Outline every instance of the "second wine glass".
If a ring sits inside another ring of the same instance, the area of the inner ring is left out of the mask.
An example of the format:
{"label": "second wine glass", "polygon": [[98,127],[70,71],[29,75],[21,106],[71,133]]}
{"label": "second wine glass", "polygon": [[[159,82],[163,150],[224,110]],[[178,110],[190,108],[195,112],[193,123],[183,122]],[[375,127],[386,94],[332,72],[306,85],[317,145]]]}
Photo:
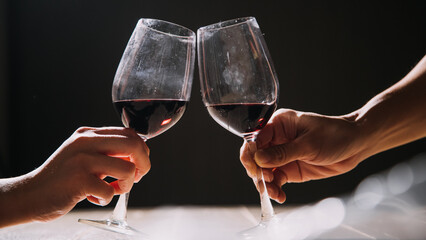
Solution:
{"label": "second wine glass", "polygon": [[[253,16],[225,21],[200,28],[197,32],[197,40],[198,60],[203,101],[213,119],[223,127],[248,142],[255,142],[258,133],[266,124],[276,108],[278,96],[278,80],[264,39],[257,22]],[[274,217],[274,211],[265,184],[262,169],[258,167],[258,172],[254,181],[260,193],[261,205],[261,218],[260,225],[264,225]],[[250,149],[254,152],[257,149]]]}
{"label": "second wine glass", "polygon": [[[134,129],[144,141],[157,136],[172,127],[182,117],[190,97],[193,75],[195,55],[195,33],[189,29],[176,24],[161,20],[143,18],[139,20],[127,45],[115,75],[112,90],[112,98],[114,106],[119,114],[125,127]],[[129,193],[121,194],[111,217],[105,220],[92,220],[82,219],[78,221],[108,230],[129,234],[139,233],[134,229],[128,226],[126,220],[127,204]]]}

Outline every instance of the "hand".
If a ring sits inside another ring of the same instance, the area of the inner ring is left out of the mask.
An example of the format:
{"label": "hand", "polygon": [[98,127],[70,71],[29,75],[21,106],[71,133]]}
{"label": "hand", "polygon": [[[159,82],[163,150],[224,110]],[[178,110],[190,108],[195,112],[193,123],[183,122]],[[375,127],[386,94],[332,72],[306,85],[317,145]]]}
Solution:
{"label": "hand", "polygon": [[262,168],[270,197],[280,202],[285,202],[286,196],[280,187],[287,182],[301,182],[334,176],[350,171],[360,162],[368,157],[380,152],[426,137],[426,113],[424,105],[426,101],[426,55],[403,79],[374,97],[361,108],[348,115],[334,117],[281,109],[276,112],[269,123],[259,134],[256,143],[259,151],[255,151],[256,147],[246,143],[241,147],[240,158],[250,177],[258,179],[258,166]]}
{"label": "hand", "polygon": [[263,168],[264,177],[270,197],[280,203],[285,202],[286,196],[281,187],[288,182],[302,182],[334,176],[347,172],[354,168],[358,163],[367,157],[363,151],[367,146],[360,140],[362,136],[354,120],[355,116],[347,116],[333,117],[284,109],[281,109],[275,112],[271,120],[259,134],[256,141],[258,151],[254,153],[249,150],[254,148],[247,143],[242,146],[240,158],[249,175],[254,178],[259,167]]}
{"label": "hand", "polygon": [[[86,198],[92,203],[100,205],[106,205],[110,202],[114,195],[129,192],[134,182],[138,182],[150,169],[149,150],[144,141],[133,130],[129,129],[112,127],[98,128],[83,127],[79,129],[56,150],[42,166],[30,173],[10,181],[14,189],[9,192],[11,204],[14,208],[17,223],[31,221],[46,221],[54,219],[67,213],[79,202]],[[107,175],[118,180],[109,183],[103,180]]]}

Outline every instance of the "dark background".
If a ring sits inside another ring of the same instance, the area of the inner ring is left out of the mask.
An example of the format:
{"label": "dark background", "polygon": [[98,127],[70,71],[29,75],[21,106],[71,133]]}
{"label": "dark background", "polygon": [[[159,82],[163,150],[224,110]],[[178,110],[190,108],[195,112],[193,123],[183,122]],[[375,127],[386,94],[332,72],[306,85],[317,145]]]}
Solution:
{"label": "dark background", "polygon": [[[246,16],[256,16],[269,48],[280,80],[280,107],[333,115],[346,114],[360,107],[373,96],[402,78],[426,54],[426,1],[271,1],[229,0],[225,1],[125,0],[62,1],[32,0],[0,0],[0,177],[16,176],[30,171],[42,164],[79,126],[121,126],[111,102],[111,84],[122,53],[137,21],[141,17],[163,19],[183,25],[195,31],[200,27],[223,20]],[[242,140],[223,129],[210,118],[201,101],[198,74],[196,70],[189,108],[180,122],[166,133],[147,142],[151,150],[152,171],[131,191],[130,206],[143,206],[173,204],[258,204],[258,194],[239,161],[239,150]],[[329,179],[285,186],[289,203],[309,203],[327,197],[351,192],[362,179],[426,150],[425,139],[371,157],[347,174]],[[78,207],[93,206],[84,200]]]}

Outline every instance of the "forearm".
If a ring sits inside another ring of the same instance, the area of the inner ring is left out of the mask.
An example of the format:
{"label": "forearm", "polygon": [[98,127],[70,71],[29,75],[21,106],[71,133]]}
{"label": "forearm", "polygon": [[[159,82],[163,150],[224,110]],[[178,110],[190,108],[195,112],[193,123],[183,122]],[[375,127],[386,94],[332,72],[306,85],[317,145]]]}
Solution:
{"label": "forearm", "polygon": [[32,177],[31,173],[19,177],[4,179],[0,179],[0,228],[17,224],[22,223],[29,222],[33,220],[33,209],[35,208],[33,204],[33,199],[30,198],[30,189],[27,187],[29,179]]}
{"label": "forearm", "polygon": [[403,144],[422,138],[426,136],[426,57],[424,57],[410,73],[400,81],[388,89],[376,96],[360,109],[353,114],[356,116],[356,122],[360,128],[361,134],[366,143],[366,155],[372,155]]}

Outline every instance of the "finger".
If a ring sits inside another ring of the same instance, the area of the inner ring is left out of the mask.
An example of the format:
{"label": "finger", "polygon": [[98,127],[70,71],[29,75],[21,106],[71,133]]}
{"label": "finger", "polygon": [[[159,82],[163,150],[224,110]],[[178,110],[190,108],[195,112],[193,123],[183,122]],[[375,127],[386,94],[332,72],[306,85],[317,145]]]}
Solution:
{"label": "finger", "polygon": [[257,137],[257,141],[259,149],[267,148],[272,146],[286,143],[295,138],[297,134],[297,127],[296,123],[297,117],[297,112],[289,109],[279,109],[274,113],[269,122],[260,132]]}
{"label": "finger", "polygon": [[[286,182],[294,182],[298,183],[301,182],[308,181],[305,170],[310,167],[304,167],[303,169],[299,166],[302,164],[303,166],[303,162],[297,161],[295,161],[278,168],[277,169],[286,176]],[[277,177],[277,183],[278,181],[278,175]]]}
{"label": "finger", "polygon": [[[139,136],[135,130],[130,128],[116,127],[101,127],[103,128],[98,128],[94,130],[94,133],[102,135],[121,135],[129,137],[134,137],[140,139],[144,142],[146,141],[140,136]],[[145,143],[143,146],[148,155],[150,154],[149,149]]]}
{"label": "finger", "polygon": [[[136,168],[136,172],[135,182],[139,182],[143,176],[144,176],[148,173],[151,168],[151,163],[149,157],[149,148],[148,151],[147,151],[140,149],[135,149],[135,150],[130,156],[131,162],[135,163]],[[146,146],[145,142],[142,143]]]}
{"label": "finger", "polygon": [[[140,136],[133,129],[120,127],[104,127],[100,128],[84,127],[80,127],[76,132],[76,141],[80,141],[83,142],[91,140],[99,140],[96,142],[103,141],[111,141],[109,139],[113,139],[116,141],[125,138],[130,140],[128,141],[135,140],[141,140],[141,142],[144,142]],[[144,148],[148,154],[149,150],[146,144],[141,144],[140,147]]]}
{"label": "finger", "polygon": [[103,135],[115,134],[119,135],[136,134],[136,133],[133,129],[129,128],[113,126],[109,126],[107,127],[103,127],[93,128],[93,131],[97,134],[105,134]]}
{"label": "finger", "polygon": [[279,203],[284,203],[286,199],[286,195],[282,189],[282,187],[286,182],[287,184],[287,177],[285,173],[281,169],[277,168],[276,167],[273,171],[274,175],[274,181],[271,183],[278,188],[278,195],[274,198],[273,199]]}
{"label": "finger", "polygon": [[255,143],[250,143],[244,142],[244,143],[240,150],[240,158],[241,162],[247,171],[247,173],[251,178],[255,178],[258,170],[258,168],[253,158],[253,154],[250,149],[250,144],[254,144]]}
{"label": "finger", "polygon": [[270,198],[273,199],[279,203],[283,203],[286,199],[286,196],[284,192],[282,191],[281,186],[279,186],[274,182],[267,182],[263,183],[263,181],[259,180],[253,179],[255,185],[258,192],[262,193],[264,190],[264,186],[266,187],[267,193]]}
{"label": "finger", "polygon": [[136,138],[136,140],[142,140],[143,143],[142,146],[147,154],[149,155],[150,154],[150,150],[149,149],[145,143],[145,141],[138,135],[136,131],[130,128],[116,127],[101,127],[103,128],[98,128],[94,130],[94,133],[101,135],[120,135],[125,136],[131,138]]}
{"label": "finger", "polygon": [[86,197],[88,201],[93,203],[93,204],[101,206],[105,206],[109,204],[110,202],[111,201],[107,201],[101,198],[90,195]]}
{"label": "finger", "polygon": [[273,180],[276,185],[280,187],[284,185],[288,180],[287,176],[283,170],[281,169],[283,168],[274,168],[273,172],[274,178]]}
{"label": "finger", "polygon": [[136,169],[135,165],[131,162],[118,158],[98,154],[91,159],[90,164],[91,172],[103,178],[105,176],[110,176],[117,179],[115,188],[119,194],[126,192],[129,192],[132,187],[134,182]]}
{"label": "finger", "polygon": [[320,166],[312,165],[302,161],[295,161],[279,168],[281,172],[285,174],[287,178],[287,182],[296,182],[294,183],[304,182],[312,180],[322,179],[338,175],[344,173],[338,170],[340,169],[335,167],[339,164],[334,164],[326,166]]}
{"label": "finger", "polygon": [[272,169],[268,169],[264,168],[262,169],[263,177],[265,182],[272,182],[274,179],[274,175]]}
{"label": "finger", "polygon": [[275,185],[277,184],[271,183],[266,183],[266,185],[269,197],[279,203],[281,203],[285,202],[286,198],[286,194],[284,192],[281,188],[282,187]]}
{"label": "finger", "polygon": [[254,158],[257,165],[263,168],[270,168],[279,167],[301,158],[303,158],[305,152],[302,146],[295,141],[293,141],[281,145],[273,146],[269,148],[259,150],[255,153]]}
{"label": "finger", "polygon": [[[129,157],[130,161],[136,165],[136,169],[135,182],[139,182],[143,176],[147,174],[151,167],[151,162],[150,164],[149,156],[150,150],[146,144],[137,134],[133,135],[131,133],[126,140],[128,149],[121,149],[117,151],[113,152],[114,149],[111,149],[108,155],[124,158]],[[133,130],[131,132],[135,133]]]}
{"label": "finger", "polygon": [[[134,178],[134,183],[138,183],[142,178],[145,174],[142,173],[144,172],[141,172],[136,166]],[[130,156],[125,156],[109,155],[112,157],[123,159],[123,160],[131,162],[135,162],[135,160],[132,161]]]}
{"label": "finger", "polygon": [[108,184],[110,185],[114,188],[115,192],[113,193],[116,195],[124,194],[125,193],[130,192],[131,188],[133,184],[133,182],[128,182],[124,184],[124,186],[123,187],[123,182],[119,181],[121,180],[117,180],[110,183]]}
{"label": "finger", "polygon": [[[145,166],[143,166],[143,169],[142,172],[139,168],[135,167],[134,182],[134,183],[138,183],[142,178],[148,172],[150,168],[150,163],[147,167],[145,163]],[[118,158],[134,163],[138,163],[138,158],[132,158],[128,156],[124,157],[125,156],[111,156],[117,158]],[[135,160],[130,160],[133,159]]]}
{"label": "finger", "polygon": [[[93,130],[92,129],[88,130],[86,128],[82,128],[77,131],[79,134],[74,141],[78,146],[79,150],[86,149],[102,153],[111,156],[124,157],[129,156],[131,161],[136,165],[137,171],[136,182],[150,170],[151,165],[149,159],[149,149],[144,142],[133,130],[121,128],[105,128]],[[101,133],[103,134],[94,133],[96,132]]]}
{"label": "finger", "polygon": [[114,188],[104,181],[94,176],[91,176],[84,186],[86,196],[89,201],[95,204],[103,206],[107,205],[112,199],[114,195]]}
{"label": "finger", "polygon": [[121,135],[124,133],[122,132],[130,131],[136,132],[134,130],[129,128],[112,126],[104,127],[90,127],[84,126],[86,127],[81,127],[76,130],[76,132],[82,134],[90,132],[91,133],[107,135],[114,134]]}
{"label": "finger", "polygon": [[271,146],[271,142],[273,138],[274,134],[275,126],[269,122],[259,133],[256,139],[256,141],[258,149],[262,149]]}

